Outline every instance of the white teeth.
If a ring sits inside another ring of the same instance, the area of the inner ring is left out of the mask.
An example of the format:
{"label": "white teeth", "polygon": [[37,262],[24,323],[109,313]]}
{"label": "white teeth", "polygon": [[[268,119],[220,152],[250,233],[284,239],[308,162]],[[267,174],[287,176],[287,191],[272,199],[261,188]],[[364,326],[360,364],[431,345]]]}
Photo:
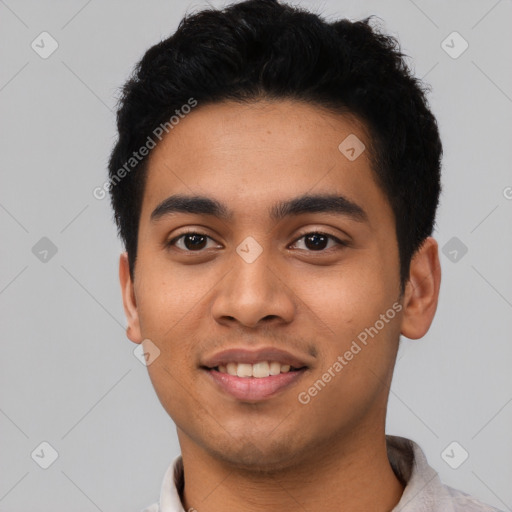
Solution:
{"label": "white teeth", "polygon": [[270,374],[269,363],[265,361],[266,362],[260,362],[253,365],[252,366],[252,376],[258,378],[268,377]]}
{"label": "white teeth", "polygon": [[237,376],[240,377],[251,377],[252,375],[252,365],[250,364],[246,364],[242,363],[237,365]]}
{"label": "white teeth", "polygon": [[281,371],[281,365],[279,362],[275,362],[275,361],[270,363],[270,371],[269,369],[270,375],[278,375]]}
{"label": "white teeth", "polygon": [[[239,366],[235,363],[228,363],[226,368],[228,374],[235,376],[237,375],[237,366]],[[219,369],[220,371],[220,368]]]}
{"label": "white teeth", "polygon": [[288,373],[291,368],[289,364],[282,364],[275,361],[261,361],[255,364],[243,363],[229,363],[225,365],[219,365],[218,369],[220,373],[227,373],[230,375],[235,375],[238,377],[255,377],[259,379],[273,375],[278,375],[281,373]]}
{"label": "white teeth", "polygon": [[242,363],[237,363],[231,362],[226,365],[219,365],[217,370],[221,373],[227,373],[227,374],[244,378],[248,377],[263,378],[273,375],[277,375],[281,373],[285,373],[289,372],[291,368],[290,365],[286,365],[275,361],[270,362],[266,361],[262,361],[254,364]]}

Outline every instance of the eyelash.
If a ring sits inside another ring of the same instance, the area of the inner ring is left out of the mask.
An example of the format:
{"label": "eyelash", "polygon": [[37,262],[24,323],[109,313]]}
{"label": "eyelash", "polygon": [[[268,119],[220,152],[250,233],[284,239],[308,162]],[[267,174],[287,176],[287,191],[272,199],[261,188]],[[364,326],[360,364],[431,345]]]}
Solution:
{"label": "eyelash", "polygon": [[[338,245],[344,247],[348,246],[348,243],[344,242],[331,234],[320,231],[309,231],[300,235],[291,245],[294,245],[300,240],[304,238],[309,235],[314,235],[312,234],[320,235],[326,237],[331,240],[335,241]],[[188,235],[198,235],[212,240],[212,238],[208,235],[195,230],[191,230],[182,233],[164,244],[168,248],[172,247],[179,240]],[[328,249],[324,249],[317,251],[310,250],[306,249],[301,249],[313,253],[317,252],[320,253],[324,253],[329,251],[333,249],[332,247]],[[201,249],[197,251],[193,251],[188,249],[180,249],[181,251],[191,253],[201,253],[205,249]]]}

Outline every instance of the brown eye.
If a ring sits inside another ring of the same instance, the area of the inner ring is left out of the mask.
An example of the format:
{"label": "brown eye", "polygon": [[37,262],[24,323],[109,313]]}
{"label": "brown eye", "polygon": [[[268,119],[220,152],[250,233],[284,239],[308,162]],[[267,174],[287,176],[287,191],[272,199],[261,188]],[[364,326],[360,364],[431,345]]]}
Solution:
{"label": "brown eye", "polygon": [[[180,249],[186,251],[193,252],[197,252],[205,248],[207,244],[208,239],[212,239],[210,237],[204,234],[196,232],[188,232],[180,235],[174,238],[165,245],[169,246],[167,247],[176,245]],[[181,247],[179,244],[181,241]]]}
{"label": "brown eye", "polygon": [[[296,245],[299,241],[304,240],[304,245],[307,251],[318,252],[326,250],[330,240],[339,245],[345,246],[346,244],[337,238],[331,235],[325,233],[319,232],[312,232],[301,236],[300,238],[295,241],[294,245]],[[333,247],[331,246],[329,249]]]}

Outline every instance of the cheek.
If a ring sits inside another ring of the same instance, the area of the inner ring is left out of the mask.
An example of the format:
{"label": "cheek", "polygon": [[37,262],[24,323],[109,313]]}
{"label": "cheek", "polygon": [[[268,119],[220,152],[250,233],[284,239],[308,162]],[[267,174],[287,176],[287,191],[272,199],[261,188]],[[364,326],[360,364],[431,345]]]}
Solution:
{"label": "cheek", "polygon": [[[388,369],[392,366],[400,331],[399,304],[395,302],[397,298],[397,276],[392,272],[386,275],[384,271],[385,263],[376,258],[370,263],[361,258],[356,259],[329,272],[319,272],[309,280],[294,280],[294,289],[304,305],[302,314],[309,318],[319,342],[318,346],[322,356],[322,367],[319,372],[327,371],[337,360],[338,356],[344,357],[343,370],[345,385],[365,387],[365,380],[375,374],[377,379],[387,379]],[[308,287],[308,281],[316,285]]]}
{"label": "cheek", "polygon": [[200,271],[194,265],[178,267],[153,256],[147,260],[152,262],[146,265],[141,260],[138,285],[136,290],[137,306],[143,335],[150,338],[154,337],[164,341],[172,337],[174,332],[179,331],[181,322],[187,323],[189,329],[195,320],[202,318],[197,309],[202,307],[202,301],[212,287],[215,277]]}
{"label": "cheek", "polygon": [[343,338],[348,334],[355,334],[358,330],[374,323],[379,317],[393,303],[395,283],[392,279],[386,278],[386,274],[378,261],[368,263],[360,259],[354,258],[328,270],[324,267],[313,272],[305,280],[303,274],[293,277],[293,289],[299,298],[316,318],[318,324],[331,331],[331,336],[338,334]]}
{"label": "cheek", "polygon": [[184,389],[193,389],[193,383],[189,382],[197,364],[195,357],[195,351],[201,337],[204,333],[208,292],[221,277],[205,269],[201,271],[195,265],[181,266],[173,265],[166,259],[154,254],[145,254],[141,250],[135,291],[142,337],[151,340],[160,350],[160,356],[147,368],[156,391],[165,408],[170,407],[176,408]]}

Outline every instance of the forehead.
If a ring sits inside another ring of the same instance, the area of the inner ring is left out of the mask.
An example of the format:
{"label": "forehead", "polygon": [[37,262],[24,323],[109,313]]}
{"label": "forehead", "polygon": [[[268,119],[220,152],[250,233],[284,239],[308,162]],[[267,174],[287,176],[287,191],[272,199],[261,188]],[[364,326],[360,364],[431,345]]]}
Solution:
{"label": "forehead", "polygon": [[168,133],[150,155],[141,217],[148,218],[155,207],[171,195],[176,194],[210,197],[230,206],[230,211],[269,216],[269,206],[285,199],[301,196],[307,193],[341,195],[357,204],[366,203],[369,209],[390,209],[386,199],[376,184],[367,148],[369,144],[363,124],[352,117],[331,113],[312,105],[295,101],[282,100],[273,102],[261,101],[248,104],[229,102],[198,106]]}

